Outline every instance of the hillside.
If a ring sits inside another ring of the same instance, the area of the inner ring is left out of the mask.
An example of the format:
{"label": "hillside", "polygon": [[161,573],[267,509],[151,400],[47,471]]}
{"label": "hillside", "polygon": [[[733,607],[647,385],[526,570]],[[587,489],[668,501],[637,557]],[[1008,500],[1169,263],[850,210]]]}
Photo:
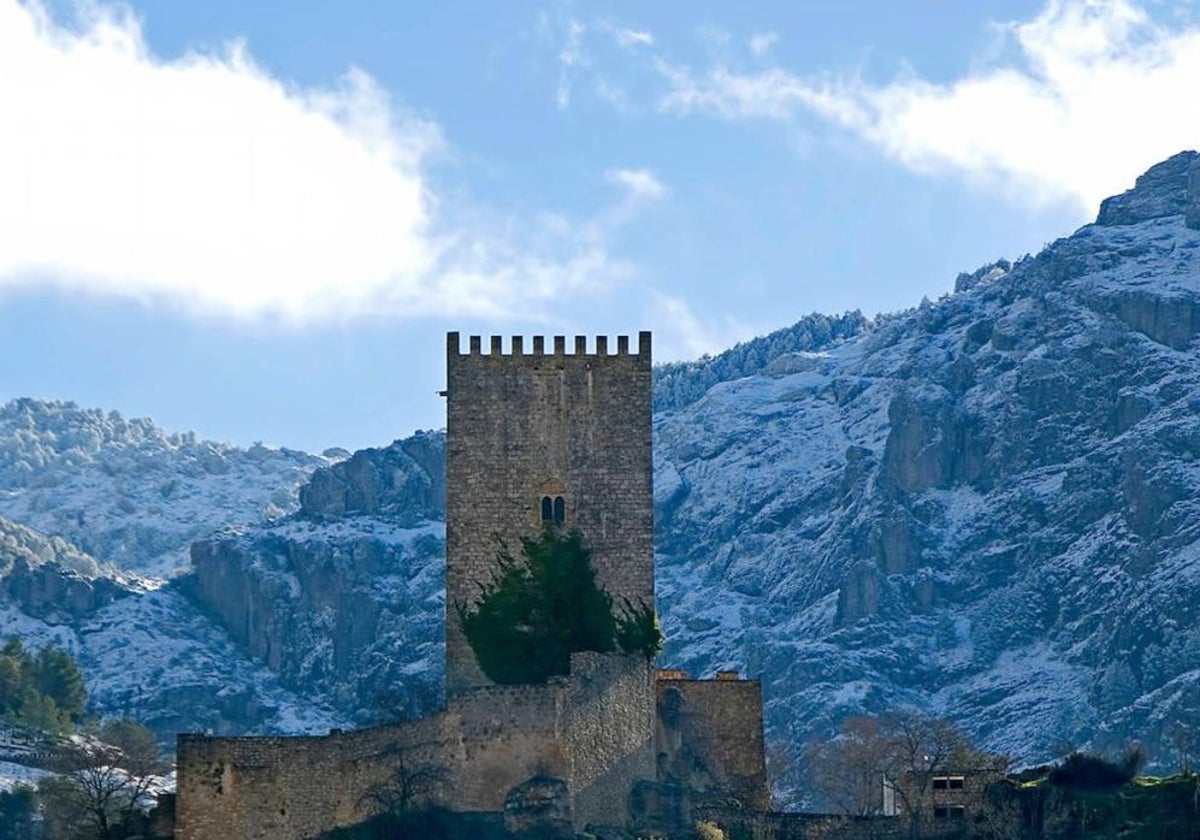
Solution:
{"label": "hillside", "polygon": [[259,523],[297,509],[297,486],[328,459],[292,450],[256,446],[246,449],[199,439],[192,433],[168,434],[147,419],[126,419],[117,413],[81,408],[73,403],[16,399],[0,406],[0,515],[40,531],[67,539],[88,553],[126,570],[163,578],[187,566],[189,542],[223,525]]}
{"label": "hillside", "polygon": [[[796,324],[795,333],[705,362],[660,370],[655,385],[672,384],[654,418],[659,604],[668,638],[663,663],[704,673],[731,666],[764,678],[770,739],[794,744],[829,733],[843,715],[910,704],[948,714],[986,745],[1030,762],[1051,757],[1067,745],[1104,748],[1134,737],[1148,741],[1153,758],[1169,764],[1168,725],[1200,711],[1200,519],[1196,515],[1200,473],[1200,368],[1192,344],[1200,323],[1200,182],[1194,152],[1154,166],[1129,193],[1105,201],[1096,222],[1030,256],[960,276],[954,294],[864,326],[855,316]],[[0,514],[73,538],[100,561],[136,570],[177,564],[184,542],[222,524],[240,527],[194,543],[195,572],[167,588],[172,619],[110,613],[110,628],[135,620],[159,633],[157,642],[134,636],[130,646],[184,644],[203,615],[217,618],[239,650],[264,663],[287,691],[322,698],[359,723],[436,704],[441,665],[444,439],[430,432],[335,463],[299,453],[242,451],[152,431],[123,432],[150,443],[89,442],[80,470],[66,460],[73,447],[57,441],[42,461],[0,459]],[[19,401],[0,411],[0,453],[45,439],[44,423],[136,423],[78,409]],[[175,675],[161,674],[140,683],[146,703],[167,708]],[[156,488],[182,475],[182,512]],[[120,548],[131,519],[151,538]],[[229,469],[208,471],[203,460],[214,446]],[[105,610],[127,610],[150,601],[125,597]],[[128,520],[110,494],[128,499]]]}

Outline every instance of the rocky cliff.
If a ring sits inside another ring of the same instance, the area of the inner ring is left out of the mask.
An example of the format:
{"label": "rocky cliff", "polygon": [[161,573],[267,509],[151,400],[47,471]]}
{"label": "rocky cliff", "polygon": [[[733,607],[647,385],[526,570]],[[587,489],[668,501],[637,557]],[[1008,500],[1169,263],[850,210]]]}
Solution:
{"label": "rocky cliff", "polygon": [[443,666],[444,524],[424,521],[407,528],[381,518],[362,516],[340,523],[316,523],[300,519],[253,530],[224,534],[193,544],[194,575],[180,580],[194,600],[219,620],[243,649],[268,666],[286,686],[303,695],[320,698],[362,725],[415,716],[439,707]]}
{"label": "rocky cliff", "polygon": [[1148,740],[1159,760],[1170,761],[1167,729],[1200,709],[1196,613],[1200,606],[1200,464],[1200,364],[1194,348],[1200,302],[1200,237],[1189,214],[1198,202],[1196,153],[1184,153],[1149,170],[1130,192],[1105,202],[1097,222],[1012,265],[1005,261],[960,278],[956,294],[876,323],[869,332],[825,353],[782,357],[761,374],[714,388],[688,411],[656,423],[661,597],[669,628],[668,660],[700,670],[728,663],[763,675],[774,737],[824,735],[847,713],[915,703],[964,723],[986,745],[1029,761],[1051,757],[1066,744],[1107,747],[1131,738]]}
{"label": "rocky cliff", "polygon": [[[660,607],[668,637],[664,662],[703,673],[730,666],[763,677],[770,739],[793,744],[827,735],[845,714],[912,704],[957,718],[985,745],[1030,761],[1049,758],[1065,745],[1106,747],[1132,737],[1148,741],[1155,758],[1170,763],[1169,727],[1200,712],[1200,525],[1200,363],[1194,345],[1200,322],[1200,173],[1194,152],[1151,168],[1128,192],[1105,202],[1096,222],[1016,262],[1000,261],[959,277],[953,295],[867,324],[803,322],[805,334],[659,374],[655,387],[672,386],[655,417],[655,476]],[[331,700],[358,720],[420,710],[440,681],[443,438],[428,433],[333,464],[315,462],[297,513],[197,542],[187,601],[167,590],[193,622],[207,614],[288,689]],[[169,697],[178,669],[138,682],[146,696]],[[174,619],[158,642],[173,645],[195,629]],[[203,469],[201,444],[181,442],[190,469]],[[15,497],[26,500],[43,472],[30,469]],[[244,484],[264,488],[273,476],[268,470]],[[150,601],[125,597],[98,612]],[[111,615],[110,632],[134,617]],[[156,626],[148,612],[134,626]]]}
{"label": "rocky cliff", "polygon": [[[224,524],[256,522],[297,509],[296,486],[313,468],[331,463],[328,458],[258,447],[248,450],[165,433],[149,422],[61,403],[17,400],[0,407],[0,512],[21,520],[24,526],[0,517],[0,637],[18,635],[34,648],[51,642],[72,652],[83,669],[92,714],[138,716],[168,741],[180,730],[249,731],[323,731],[346,720],[314,698],[302,698],[281,687],[277,676],[239,647],[208,614],[182,595],[179,584],[157,577],[185,562],[191,539]],[[25,525],[34,525],[56,535],[49,537]]]}

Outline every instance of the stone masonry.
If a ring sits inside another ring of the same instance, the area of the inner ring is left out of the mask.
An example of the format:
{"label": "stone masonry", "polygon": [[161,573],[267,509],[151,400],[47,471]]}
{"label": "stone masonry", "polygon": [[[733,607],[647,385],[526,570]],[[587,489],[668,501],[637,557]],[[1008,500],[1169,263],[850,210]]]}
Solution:
{"label": "stone masonry", "polygon": [[[582,337],[568,354],[564,337],[555,337],[552,352],[536,337],[530,354],[515,337],[507,354],[496,336],[485,354],[477,336],[463,354],[457,332],[448,335],[447,620],[447,709],[423,720],[319,737],[213,737],[181,734],[177,752],[176,836],[182,840],[282,838],[316,838],[329,830],[362,822],[374,814],[372,792],[392,782],[407,767],[431,768],[439,779],[434,800],[458,812],[507,815],[515,803],[537,801],[559,826],[629,825],[635,818],[690,826],[686,802],[714,802],[758,809],[766,804],[761,685],[723,672],[714,680],[691,680],[681,672],[659,672],[640,655],[577,653],[570,657],[570,673],[541,685],[495,686],[482,674],[460,628],[457,605],[472,605],[496,568],[496,548],[536,533],[548,520],[579,531],[592,550],[598,582],[619,604],[654,605],[654,590],[649,333],[642,332],[635,350],[620,336],[613,354],[601,337],[590,354]],[[671,801],[678,820],[647,812],[646,801]]]}
{"label": "stone masonry", "polygon": [[535,337],[531,353],[525,352],[521,337],[514,337],[506,354],[499,336],[492,337],[487,354],[482,352],[480,337],[470,337],[467,353],[461,352],[459,333],[447,335],[447,619],[446,678],[449,697],[490,681],[481,672],[460,628],[456,607],[475,603],[482,585],[493,579],[499,543],[519,548],[519,538],[540,529],[543,498],[565,500],[565,527],[581,532],[592,549],[598,581],[620,606],[626,598],[635,606],[654,604],[651,427],[651,336],[643,331],[632,353],[624,336],[611,354],[605,337],[596,338],[594,352],[586,352],[586,337],[576,337],[570,354],[564,336],[556,336],[548,352],[541,337]]}

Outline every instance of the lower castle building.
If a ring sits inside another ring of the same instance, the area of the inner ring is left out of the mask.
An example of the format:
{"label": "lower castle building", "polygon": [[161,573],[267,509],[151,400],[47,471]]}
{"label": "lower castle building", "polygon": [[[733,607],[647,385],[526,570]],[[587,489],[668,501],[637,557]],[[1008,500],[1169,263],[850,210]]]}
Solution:
{"label": "lower castle building", "polygon": [[538,337],[528,353],[516,336],[505,353],[501,338],[492,337],[487,354],[475,336],[464,353],[457,332],[447,336],[447,708],[421,720],[317,737],[237,737],[179,736],[177,755],[176,836],[186,840],[217,838],[307,838],[369,819],[380,807],[371,792],[418,768],[437,783],[430,792],[438,805],[466,814],[507,816],[510,828],[525,828],[528,818],[567,832],[597,825],[665,829],[689,824],[691,803],[717,802],[753,810],[768,807],[760,683],[721,671],[714,680],[693,680],[681,671],[659,671],[641,655],[575,653],[568,674],[536,685],[496,685],[483,673],[463,633],[457,608],[474,603],[497,571],[497,551],[550,525],[579,533],[591,549],[598,584],[618,603],[654,608],[650,334],[642,332],[634,349],[620,336],[613,353],[602,336],[589,353],[586,338],[577,337],[571,354],[560,335],[549,351]]}

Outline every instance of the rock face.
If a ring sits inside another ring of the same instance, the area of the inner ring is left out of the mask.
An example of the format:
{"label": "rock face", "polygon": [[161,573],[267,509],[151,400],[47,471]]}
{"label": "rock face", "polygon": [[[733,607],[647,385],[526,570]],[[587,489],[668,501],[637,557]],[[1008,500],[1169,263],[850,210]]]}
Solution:
{"label": "rock face", "polygon": [[[663,663],[701,673],[730,668],[763,677],[769,739],[795,744],[825,735],[847,714],[915,705],[958,719],[983,745],[1028,761],[1049,759],[1064,744],[1104,748],[1133,737],[1169,766],[1172,723],[1200,714],[1200,183],[1196,153],[1177,155],[1140,177],[1134,189],[1105,203],[1096,223],[1052,244],[1035,257],[999,262],[959,277],[954,295],[865,325],[814,330],[806,318],[803,336],[749,344],[695,367],[673,365],[655,379],[670,395],[655,400],[657,597],[668,637]],[[159,645],[181,645],[187,666],[139,667],[129,696],[165,698],[196,684],[196,670],[224,667],[207,640],[222,639],[273,670],[238,665],[219,672],[263,728],[283,706],[257,692],[266,679],[327,700],[358,720],[419,710],[442,678],[441,437],[436,433],[358,454],[338,466],[297,454],[293,461],[322,467],[303,491],[301,513],[196,543],[194,578],[153,595],[122,598],[90,614],[90,641],[79,642],[97,662],[150,644],[129,628],[156,628]],[[31,409],[18,401],[0,412],[0,506],[62,528],[82,528],[54,504],[63,487],[68,511],[91,512],[97,487],[113,488],[133,473],[116,458],[115,478],[84,460],[90,498],[65,464],[76,456],[58,433],[52,446],[40,422],[60,426],[65,409]],[[201,446],[180,440],[183,474],[209,472]],[[100,685],[113,709],[120,703],[118,668],[104,665],[112,685]],[[206,520],[199,489],[188,503],[198,529]],[[147,529],[164,530],[151,506],[136,507]],[[94,463],[112,443],[80,445]],[[167,481],[174,453],[148,473]]]}
{"label": "rock face", "polygon": [[301,512],[272,525],[226,533],[192,544],[193,575],[182,581],[190,595],[221,622],[243,647],[277,673],[284,684],[301,693],[321,697],[362,724],[415,716],[440,704],[443,671],[444,525],[439,519],[444,507],[444,435],[424,433],[386,448],[361,451],[331,468],[318,470],[300,492]]}
{"label": "rock face", "polygon": [[385,448],[361,450],[339,463],[316,470],[299,492],[301,514],[320,521],[335,521],[347,516],[362,515],[384,516],[393,522],[410,523],[431,519],[445,519],[445,436],[439,433],[422,432]]}
{"label": "rock face", "polygon": [[61,622],[81,618],[131,593],[131,589],[108,577],[87,578],[56,563],[47,563],[31,567],[26,561],[18,559],[5,577],[5,587],[9,599],[28,615],[40,619],[56,619]]}
{"label": "rock face", "polygon": [[343,720],[310,698],[303,700],[281,688],[275,675],[236,648],[229,636],[176,592],[176,585],[135,578],[97,561],[61,538],[45,536],[0,518],[0,638],[16,634],[33,650],[50,643],[70,651],[81,665],[88,693],[88,713],[104,716],[131,715],[147,723],[162,739],[173,739],[176,732],[208,728],[217,732],[323,731]]}
{"label": "rock face", "polygon": [[1195,185],[1190,177],[1199,157],[1195,151],[1184,151],[1152,167],[1137,179],[1134,187],[1121,195],[1108,198],[1102,202],[1095,224],[1108,226],[1135,224],[1155,219],[1186,214],[1195,206],[1198,196],[1193,192]]}
{"label": "rock face", "polygon": [[80,619],[120,598],[141,591],[132,579],[118,574],[115,570],[102,568],[101,564],[62,538],[44,536],[8,520],[0,518],[0,591],[8,602],[29,616],[61,624]]}
{"label": "rock face", "polygon": [[1193,621],[1200,606],[1200,464],[1200,367],[1195,343],[1200,321],[1200,235],[1184,223],[1196,181],[1194,152],[1152,168],[1131,191],[1105,203],[1098,222],[1014,264],[1000,263],[959,278],[957,294],[876,323],[870,331],[797,366],[783,365],[714,389],[688,410],[658,420],[656,475],[669,475],[670,499],[659,511],[660,599],[668,630],[667,660],[699,671],[729,665],[764,675],[770,730],[800,738],[828,734],[844,714],[914,704],[954,717],[989,747],[1029,760],[1049,759],[1064,742],[1107,748],[1128,739],[1145,739],[1160,762],[1172,762],[1165,732],[1200,711],[1200,680],[1193,669],[1200,636]]}

